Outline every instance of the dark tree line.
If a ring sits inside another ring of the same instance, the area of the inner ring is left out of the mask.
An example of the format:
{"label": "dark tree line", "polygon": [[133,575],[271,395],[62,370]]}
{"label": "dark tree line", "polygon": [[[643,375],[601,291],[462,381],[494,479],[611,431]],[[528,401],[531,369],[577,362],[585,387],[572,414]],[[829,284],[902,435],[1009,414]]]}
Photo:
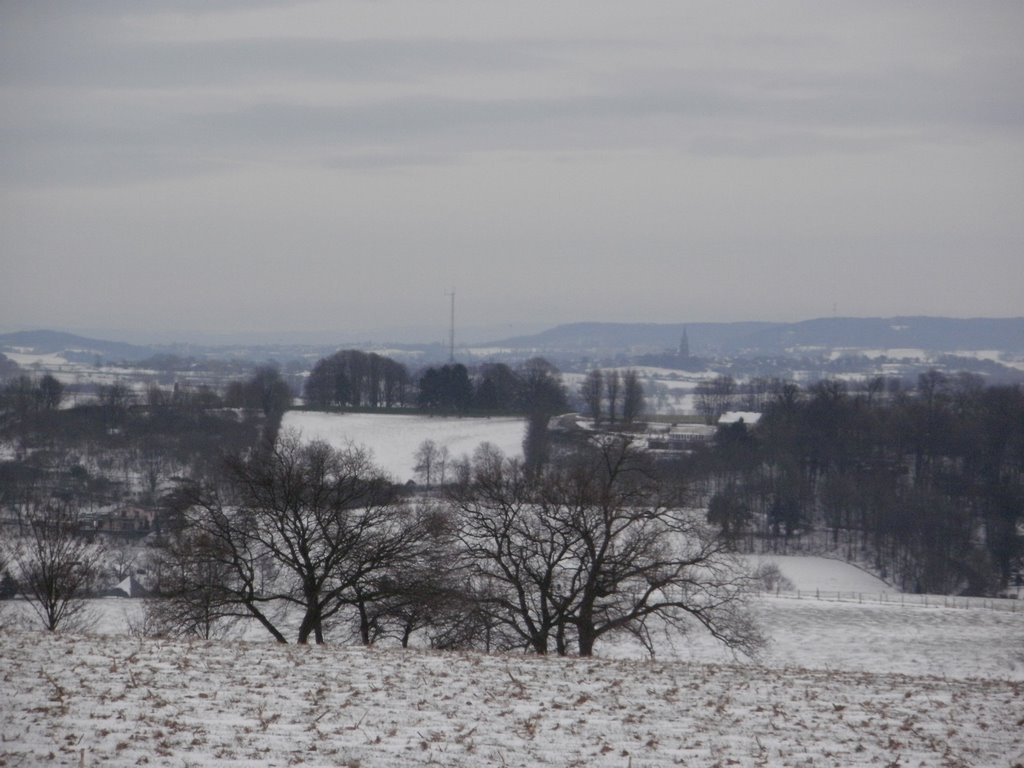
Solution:
{"label": "dark tree line", "polygon": [[725,412],[733,408],[736,402],[737,386],[731,376],[721,375],[709,381],[702,382],[694,388],[696,412],[704,419],[706,424],[714,425]]}
{"label": "dark tree line", "polygon": [[468,369],[463,364],[453,363],[436,368],[431,366],[419,377],[417,403],[421,408],[440,413],[464,413],[472,409],[474,404],[474,388],[469,376]]}
{"label": "dark tree line", "polygon": [[318,361],[307,379],[304,390],[305,398],[309,404],[319,407],[387,408],[406,405],[408,400],[411,380],[407,368],[400,363],[375,353],[366,353],[356,350],[344,350]]}
{"label": "dark tree line", "polygon": [[404,365],[381,355],[353,350],[342,350],[316,363],[304,386],[304,396],[307,403],[315,407],[336,408],[386,408],[414,406],[430,412],[448,414],[463,414],[472,412],[526,415],[537,412],[554,413],[566,410],[566,398],[557,369],[542,358],[534,358],[514,368],[502,363],[485,363],[471,369],[459,362],[427,367],[413,377]]}
{"label": "dark tree line", "polygon": [[487,412],[522,415],[541,413],[551,415],[567,410],[567,401],[557,368],[543,358],[533,358],[514,368],[502,363],[486,363],[473,370],[456,363],[426,369],[421,375],[418,382],[419,393],[418,402],[421,407],[443,413]]}
{"label": "dark tree line", "polygon": [[876,378],[853,392],[844,382],[826,379],[803,390],[789,383],[777,385],[756,428],[748,430],[743,423],[720,429],[714,451],[699,457],[709,479],[709,517],[738,542],[757,535],[780,547],[813,531],[827,533],[827,544],[851,559],[870,558],[878,571],[904,589],[944,593],[992,594],[1009,585],[1021,568],[1024,548],[1024,393],[1019,386],[988,386],[972,375],[947,376],[933,371],[921,375],[915,388],[907,389]]}
{"label": "dark tree line", "polygon": [[41,412],[58,410],[64,396],[64,386],[54,376],[47,374],[39,378],[35,378],[26,374],[22,374],[9,379],[0,390],[0,416],[7,425],[22,420]]}
{"label": "dark tree line", "polygon": [[0,381],[14,378],[21,370],[17,363],[10,359],[0,352]]}
{"label": "dark tree line", "polygon": [[589,372],[580,386],[580,396],[587,414],[598,424],[604,422],[613,427],[617,422],[626,427],[632,426],[644,414],[644,390],[636,370],[630,369],[621,374],[615,369],[605,371],[595,368]]}
{"label": "dark tree line", "polygon": [[224,402],[227,407],[260,410],[266,416],[279,419],[292,403],[292,393],[277,368],[270,366],[261,366],[247,379],[233,381],[227,386],[224,397]]}

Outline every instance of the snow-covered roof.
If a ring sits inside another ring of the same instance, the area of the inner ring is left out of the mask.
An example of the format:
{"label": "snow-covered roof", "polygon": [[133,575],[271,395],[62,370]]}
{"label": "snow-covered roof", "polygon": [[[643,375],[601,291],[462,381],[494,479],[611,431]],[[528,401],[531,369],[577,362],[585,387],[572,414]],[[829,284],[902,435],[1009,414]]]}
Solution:
{"label": "snow-covered roof", "polygon": [[719,418],[718,424],[731,424],[736,423],[742,420],[746,425],[755,425],[760,419],[762,414],[759,412],[735,411],[728,411]]}

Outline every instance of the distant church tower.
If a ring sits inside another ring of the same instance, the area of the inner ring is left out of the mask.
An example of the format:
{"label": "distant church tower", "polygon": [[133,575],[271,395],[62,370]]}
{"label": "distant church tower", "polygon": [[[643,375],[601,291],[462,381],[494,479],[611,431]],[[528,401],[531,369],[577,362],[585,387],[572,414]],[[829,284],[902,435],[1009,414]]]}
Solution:
{"label": "distant church tower", "polygon": [[687,332],[686,328],[684,327],[677,354],[680,359],[689,359],[690,355],[690,350]]}

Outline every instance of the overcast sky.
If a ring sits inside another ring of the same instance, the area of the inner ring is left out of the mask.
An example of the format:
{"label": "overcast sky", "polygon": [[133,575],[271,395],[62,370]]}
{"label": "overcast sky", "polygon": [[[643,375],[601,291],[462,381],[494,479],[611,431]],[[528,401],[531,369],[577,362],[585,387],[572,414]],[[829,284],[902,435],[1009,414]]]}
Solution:
{"label": "overcast sky", "polygon": [[0,328],[122,329],[162,337],[194,331],[346,331],[419,326],[426,341],[441,340],[454,287],[459,326],[501,329],[575,321],[684,322],[885,315],[1024,316],[1024,2],[759,2],[444,0],[332,2],[4,0],[0,5]]}

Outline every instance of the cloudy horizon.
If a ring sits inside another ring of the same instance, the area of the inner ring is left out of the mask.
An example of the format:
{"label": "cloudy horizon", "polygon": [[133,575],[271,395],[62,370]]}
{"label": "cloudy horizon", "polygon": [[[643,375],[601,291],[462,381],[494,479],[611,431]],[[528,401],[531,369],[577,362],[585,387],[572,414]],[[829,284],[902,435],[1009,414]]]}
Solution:
{"label": "cloudy horizon", "polygon": [[1024,316],[1020,277],[1024,189],[1024,5],[1017,3],[642,3],[352,2],[42,2],[0,8],[0,331],[37,327],[166,333],[368,332],[383,328],[423,328],[426,342],[447,325],[450,291],[456,290],[460,326],[512,330],[577,321],[645,322],[791,321],[828,316]]}

